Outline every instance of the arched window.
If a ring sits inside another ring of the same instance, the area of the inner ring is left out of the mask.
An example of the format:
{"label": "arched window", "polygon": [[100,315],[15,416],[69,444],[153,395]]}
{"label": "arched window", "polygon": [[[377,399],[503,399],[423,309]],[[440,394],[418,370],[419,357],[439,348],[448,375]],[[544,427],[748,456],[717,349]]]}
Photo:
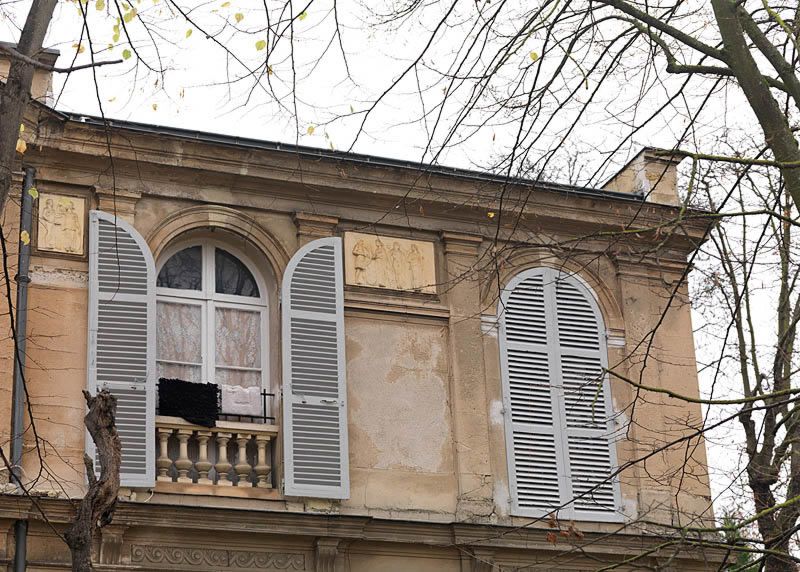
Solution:
{"label": "arched window", "polygon": [[557,509],[560,517],[586,520],[621,521],[619,484],[611,475],[616,464],[609,385],[604,370],[607,358],[603,320],[592,293],[578,278],[551,268],[536,268],[517,275],[502,292],[499,308],[501,359],[507,452],[513,513],[526,516],[541,516]]}
{"label": "arched window", "polygon": [[210,240],[201,240],[182,244],[167,251],[160,261],[157,278],[157,347],[156,358],[159,377],[176,378],[198,382],[212,382],[220,385],[267,388],[266,318],[267,302],[264,284],[252,264],[233,248]]}

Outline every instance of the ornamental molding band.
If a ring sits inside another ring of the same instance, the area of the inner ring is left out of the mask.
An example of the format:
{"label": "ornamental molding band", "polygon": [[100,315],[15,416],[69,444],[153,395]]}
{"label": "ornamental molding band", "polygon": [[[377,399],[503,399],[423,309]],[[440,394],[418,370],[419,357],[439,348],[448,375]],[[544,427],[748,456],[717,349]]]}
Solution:
{"label": "ornamental molding band", "polygon": [[306,556],[301,553],[282,553],[208,549],[200,548],[138,545],[134,544],[131,548],[131,562],[135,564],[167,564],[175,566],[229,568],[237,570],[249,569],[266,570],[306,570]]}
{"label": "ornamental molding band", "polygon": [[38,201],[37,250],[41,252],[50,252],[80,256],[84,256],[85,250],[86,199],[82,197],[41,192]]}
{"label": "ornamental molding band", "polygon": [[344,238],[346,283],[350,285],[434,294],[436,290],[436,279],[434,246],[432,242],[353,232],[346,232]]}

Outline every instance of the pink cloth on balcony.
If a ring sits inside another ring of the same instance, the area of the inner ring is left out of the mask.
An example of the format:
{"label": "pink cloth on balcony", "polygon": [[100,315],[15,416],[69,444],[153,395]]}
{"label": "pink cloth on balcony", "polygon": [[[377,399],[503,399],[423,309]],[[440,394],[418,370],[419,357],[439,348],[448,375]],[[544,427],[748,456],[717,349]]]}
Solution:
{"label": "pink cloth on balcony", "polygon": [[247,388],[222,384],[222,414],[257,416],[262,416],[262,402],[261,389],[258,387],[251,387]]}

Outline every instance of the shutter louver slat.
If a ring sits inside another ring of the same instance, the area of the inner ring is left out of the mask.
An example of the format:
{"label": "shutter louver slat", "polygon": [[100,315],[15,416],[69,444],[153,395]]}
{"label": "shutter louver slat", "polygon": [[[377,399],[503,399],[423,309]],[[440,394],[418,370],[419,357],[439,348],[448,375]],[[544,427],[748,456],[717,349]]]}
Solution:
{"label": "shutter louver slat", "polygon": [[607,379],[602,372],[606,362],[602,318],[590,293],[576,278],[548,268],[540,268],[522,273],[508,285],[501,296],[500,313],[500,338],[509,469],[514,507],[520,515],[542,516],[558,508],[560,517],[601,521],[620,521],[620,515],[617,511],[620,504],[618,481],[609,479],[615,460]]}
{"label": "shutter louver slat", "polygon": [[284,376],[283,406],[285,465],[285,491],[287,495],[327,498],[349,498],[349,480],[343,321],[343,280],[340,238],[326,238],[309,243],[292,258],[283,280],[283,353]]}
{"label": "shutter louver slat", "polygon": [[[106,388],[117,398],[116,424],[122,445],[121,484],[125,486],[152,486],[154,482],[154,371],[154,302],[155,270],[153,260],[145,241],[130,225],[108,213],[93,210],[90,214],[90,276],[88,372],[87,386],[91,393]],[[87,451],[97,460],[91,439],[87,434]]]}

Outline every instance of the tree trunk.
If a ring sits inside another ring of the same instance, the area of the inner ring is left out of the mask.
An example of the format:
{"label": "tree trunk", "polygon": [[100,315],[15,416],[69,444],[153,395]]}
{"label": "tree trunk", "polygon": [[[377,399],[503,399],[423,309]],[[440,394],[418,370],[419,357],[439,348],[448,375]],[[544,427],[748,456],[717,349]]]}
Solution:
{"label": "tree trunk", "polygon": [[[16,146],[19,135],[19,129],[25,109],[30,100],[30,93],[34,72],[34,65],[12,57],[7,81],[0,91],[0,213],[2,213],[10,190],[14,163],[16,159]],[[42,49],[43,41],[53,15],[57,0],[34,0],[30,9],[17,46],[17,51],[26,56],[36,58]]]}
{"label": "tree trunk", "polygon": [[64,537],[72,553],[72,572],[89,572],[93,570],[92,561],[93,540],[99,538],[100,528],[111,522],[116,505],[120,483],[121,443],[115,426],[116,398],[105,389],[93,397],[87,391],[83,391],[89,410],[85,418],[85,424],[96,446],[101,470],[100,479],[96,478],[93,461],[88,455],[84,455],[84,459],[89,487],[78,508],[74,521]]}

